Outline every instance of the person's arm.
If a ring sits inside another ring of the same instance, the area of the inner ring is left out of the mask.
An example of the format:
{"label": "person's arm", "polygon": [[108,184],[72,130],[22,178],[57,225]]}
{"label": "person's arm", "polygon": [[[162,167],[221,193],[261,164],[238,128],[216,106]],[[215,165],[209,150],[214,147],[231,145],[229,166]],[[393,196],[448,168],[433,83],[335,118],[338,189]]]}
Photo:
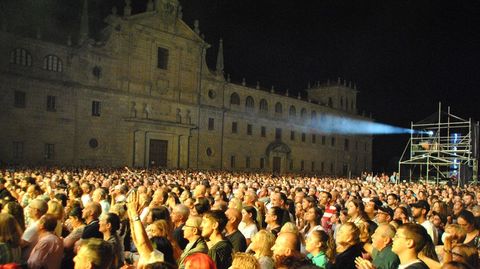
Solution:
{"label": "person's arm", "polygon": [[132,238],[140,256],[146,259],[148,259],[150,255],[154,250],[141,221],[137,213],[138,201],[137,192],[132,192],[127,199],[128,214],[130,222]]}
{"label": "person's arm", "polygon": [[421,252],[420,252],[418,256],[418,258],[424,262],[428,267],[428,268],[433,269],[439,269],[443,266],[439,262],[432,259],[426,256]]}

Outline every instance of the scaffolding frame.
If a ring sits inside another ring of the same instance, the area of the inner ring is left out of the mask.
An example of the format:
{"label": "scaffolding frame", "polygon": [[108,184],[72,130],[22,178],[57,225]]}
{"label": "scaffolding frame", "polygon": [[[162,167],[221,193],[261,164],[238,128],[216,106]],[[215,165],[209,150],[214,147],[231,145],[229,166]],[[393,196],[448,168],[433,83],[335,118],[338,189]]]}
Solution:
{"label": "scaffolding frame", "polygon": [[477,156],[478,152],[478,129],[479,123],[474,123],[471,119],[467,120],[450,113],[450,106],[446,113],[442,112],[442,106],[439,102],[438,113],[437,119],[429,118],[417,123],[411,123],[410,138],[403,152],[398,165],[399,172],[400,174],[402,167],[408,167],[410,183],[413,177],[420,179],[424,178],[427,183],[432,182],[439,184],[440,179],[447,179],[458,178],[458,185],[462,185],[466,183],[471,179],[473,183],[477,184],[478,162]]}

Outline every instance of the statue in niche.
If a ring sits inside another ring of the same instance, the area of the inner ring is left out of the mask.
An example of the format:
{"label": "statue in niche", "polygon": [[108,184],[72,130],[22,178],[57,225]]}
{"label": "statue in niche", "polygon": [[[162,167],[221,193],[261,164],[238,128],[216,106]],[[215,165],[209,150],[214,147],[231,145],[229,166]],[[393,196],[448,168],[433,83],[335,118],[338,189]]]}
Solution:
{"label": "statue in niche", "polygon": [[187,110],[186,115],[186,122],[187,124],[191,124],[191,117],[190,110]]}
{"label": "statue in niche", "polygon": [[151,114],[151,110],[150,106],[146,103],[144,103],[143,112],[144,117],[145,119],[149,119],[149,117]]}
{"label": "statue in niche", "polygon": [[181,109],[179,108],[177,108],[176,113],[176,121],[177,123],[181,123],[182,121],[181,113]]}
{"label": "statue in niche", "polygon": [[134,118],[138,117],[137,116],[137,111],[136,104],[133,100],[131,103],[130,116]]}

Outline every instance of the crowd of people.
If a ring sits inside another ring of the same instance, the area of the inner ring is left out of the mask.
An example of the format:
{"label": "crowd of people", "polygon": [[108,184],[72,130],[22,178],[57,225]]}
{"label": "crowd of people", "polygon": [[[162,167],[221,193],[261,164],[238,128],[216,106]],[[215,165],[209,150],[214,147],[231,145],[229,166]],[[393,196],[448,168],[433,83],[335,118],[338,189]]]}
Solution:
{"label": "crowd of people", "polygon": [[30,268],[34,269],[81,268],[114,269],[120,268],[253,269],[294,268],[371,269],[421,269],[425,268],[466,269],[480,268],[480,191],[478,186],[472,185],[461,188],[449,184],[436,185],[419,182],[409,183],[396,179],[397,175],[364,176],[354,179],[297,175],[280,175],[219,171],[200,171],[120,168],[98,168],[94,169],[37,167],[31,168],[0,169],[0,268]]}

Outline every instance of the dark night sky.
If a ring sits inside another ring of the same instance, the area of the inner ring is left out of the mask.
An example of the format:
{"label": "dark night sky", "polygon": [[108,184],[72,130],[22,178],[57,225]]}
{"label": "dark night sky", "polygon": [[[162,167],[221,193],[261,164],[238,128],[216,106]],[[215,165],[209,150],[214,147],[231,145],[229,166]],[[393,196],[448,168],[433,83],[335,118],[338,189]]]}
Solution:
{"label": "dark night sky", "polygon": [[[194,19],[200,19],[200,29],[208,43],[212,45],[207,56],[210,67],[214,69],[219,37],[224,39],[225,72],[231,74],[232,82],[240,82],[244,76],[248,84],[253,85],[259,80],[262,87],[270,88],[273,84],[280,92],[288,88],[292,92],[304,90],[309,81],[343,78],[355,82],[359,89],[358,108],[372,114],[377,121],[409,128],[411,121],[418,121],[437,111],[439,101],[445,106],[451,106],[452,113],[462,117],[480,120],[480,110],[476,108],[480,83],[480,2],[465,0],[460,1],[340,0],[307,0],[303,1],[283,0],[179,0],[183,6],[184,21],[192,27]],[[374,170],[379,171],[394,169],[408,139],[405,135],[374,137]],[[44,0],[36,6],[34,16],[26,16],[25,20],[47,12],[53,14],[53,23],[65,27],[78,26],[81,1]],[[91,25],[97,25],[115,4],[121,14],[125,1],[113,0],[90,0]],[[147,0],[131,0],[135,14],[145,9]],[[0,4],[19,6],[32,1],[25,0],[0,0]],[[10,12],[6,13],[18,21],[21,16],[16,12]]]}

